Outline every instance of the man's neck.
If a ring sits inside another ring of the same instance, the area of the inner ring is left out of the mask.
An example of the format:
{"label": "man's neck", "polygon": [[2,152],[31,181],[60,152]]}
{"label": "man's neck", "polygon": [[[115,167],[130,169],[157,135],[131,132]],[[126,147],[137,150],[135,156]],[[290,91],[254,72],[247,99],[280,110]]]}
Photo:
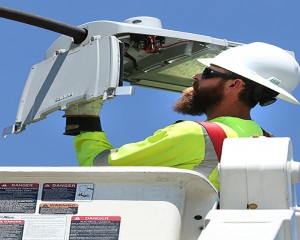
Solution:
{"label": "man's neck", "polygon": [[234,104],[236,105],[226,105],[220,104],[222,105],[219,105],[210,111],[209,110],[206,114],[207,116],[207,120],[211,120],[218,117],[224,116],[228,116],[235,117],[247,120],[251,120],[250,109],[244,105]]}

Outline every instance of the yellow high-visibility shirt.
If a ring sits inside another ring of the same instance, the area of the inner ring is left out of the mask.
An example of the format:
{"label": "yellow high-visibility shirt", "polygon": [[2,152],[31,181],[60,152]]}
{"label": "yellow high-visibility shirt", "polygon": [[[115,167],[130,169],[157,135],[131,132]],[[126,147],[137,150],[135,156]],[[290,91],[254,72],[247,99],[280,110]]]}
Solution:
{"label": "yellow high-visibility shirt", "polygon": [[[126,144],[122,146],[115,151],[107,155],[107,165],[116,166],[162,166],[179,168],[192,170],[202,162],[205,157],[205,153],[206,147],[204,130],[202,126],[196,122],[192,121],[184,121],[171,125],[157,131],[151,136],[139,142]],[[74,142],[77,157],[80,166],[93,166],[96,156],[105,150],[114,149],[113,145],[108,141],[104,132],[85,132],[75,137]],[[231,117],[219,117],[208,122],[216,122],[225,132],[228,137],[250,137],[254,135],[262,136],[263,132],[259,125],[254,121]],[[217,166],[212,172],[208,178],[215,187],[219,189]]]}

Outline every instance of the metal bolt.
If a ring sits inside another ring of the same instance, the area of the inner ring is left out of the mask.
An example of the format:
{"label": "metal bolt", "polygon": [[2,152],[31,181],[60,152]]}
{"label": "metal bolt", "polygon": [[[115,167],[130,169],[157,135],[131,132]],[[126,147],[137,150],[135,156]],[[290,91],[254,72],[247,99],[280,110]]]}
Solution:
{"label": "metal bolt", "polygon": [[258,205],[254,203],[249,203],[251,204],[247,204],[247,209],[257,209]]}

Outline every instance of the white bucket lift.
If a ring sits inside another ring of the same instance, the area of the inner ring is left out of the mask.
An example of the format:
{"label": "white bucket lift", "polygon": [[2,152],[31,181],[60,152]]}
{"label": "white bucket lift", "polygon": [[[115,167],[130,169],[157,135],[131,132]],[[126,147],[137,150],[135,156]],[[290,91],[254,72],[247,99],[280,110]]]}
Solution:
{"label": "white bucket lift", "polygon": [[220,205],[221,209],[211,211],[206,218],[206,226],[199,239],[255,239],[297,240],[300,236],[300,226],[299,209],[297,206],[295,183],[299,182],[299,162],[293,162],[292,144],[289,138],[269,138],[261,137],[259,138],[250,138],[226,139],[224,143],[221,162],[219,170],[220,189]]}
{"label": "white bucket lift", "polygon": [[55,168],[7,168],[0,168],[0,240],[12,233],[21,239],[54,239],[58,240],[75,239],[153,240],[197,239],[204,225],[204,219],[208,212],[217,206],[218,198],[217,192],[203,176],[195,172],[169,168],[143,167],[71,167],[65,168],[61,167]]}
{"label": "white bucket lift", "polygon": [[217,192],[207,179],[197,172],[165,167],[20,167],[0,167],[0,240],[11,233],[25,240],[34,239],[54,239],[58,240],[75,239],[152,240],[208,240],[223,239],[238,240],[242,239],[285,240],[299,240],[300,216],[296,201],[295,183],[299,181],[299,163],[293,161],[291,142],[289,138],[261,138],[225,139],[221,163],[219,167],[219,176],[221,185],[220,198],[220,208],[217,208],[219,197]]}

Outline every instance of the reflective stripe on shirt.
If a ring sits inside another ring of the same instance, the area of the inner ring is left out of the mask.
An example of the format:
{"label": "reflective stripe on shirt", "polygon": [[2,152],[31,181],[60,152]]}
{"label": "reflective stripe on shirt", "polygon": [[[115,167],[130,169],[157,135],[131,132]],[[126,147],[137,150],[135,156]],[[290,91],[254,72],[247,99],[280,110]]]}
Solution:
{"label": "reflective stripe on shirt", "polygon": [[113,152],[117,151],[117,149],[109,149],[105,150],[100,153],[94,158],[93,165],[96,166],[111,166],[108,162],[108,156]]}
{"label": "reflective stripe on shirt", "polygon": [[212,172],[218,164],[219,163],[214,147],[210,137],[206,129],[202,126],[201,126],[203,130],[203,134],[205,142],[205,154],[204,158],[200,163],[200,164],[195,166],[193,170],[198,172],[202,174],[208,178]]}
{"label": "reflective stripe on shirt", "polygon": [[[193,170],[198,172],[204,175],[207,179],[218,164],[218,160],[213,144],[209,135],[206,129],[202,126],[201,126],[203,130],[203,134],[205,142],[205,154],[204,158],[202,162],[195,166]],[[94,166],[111,166],[108,162],[108,158],[110,154],[117,151],[119,149],[107,149],[98,154],[94,159]]]}

